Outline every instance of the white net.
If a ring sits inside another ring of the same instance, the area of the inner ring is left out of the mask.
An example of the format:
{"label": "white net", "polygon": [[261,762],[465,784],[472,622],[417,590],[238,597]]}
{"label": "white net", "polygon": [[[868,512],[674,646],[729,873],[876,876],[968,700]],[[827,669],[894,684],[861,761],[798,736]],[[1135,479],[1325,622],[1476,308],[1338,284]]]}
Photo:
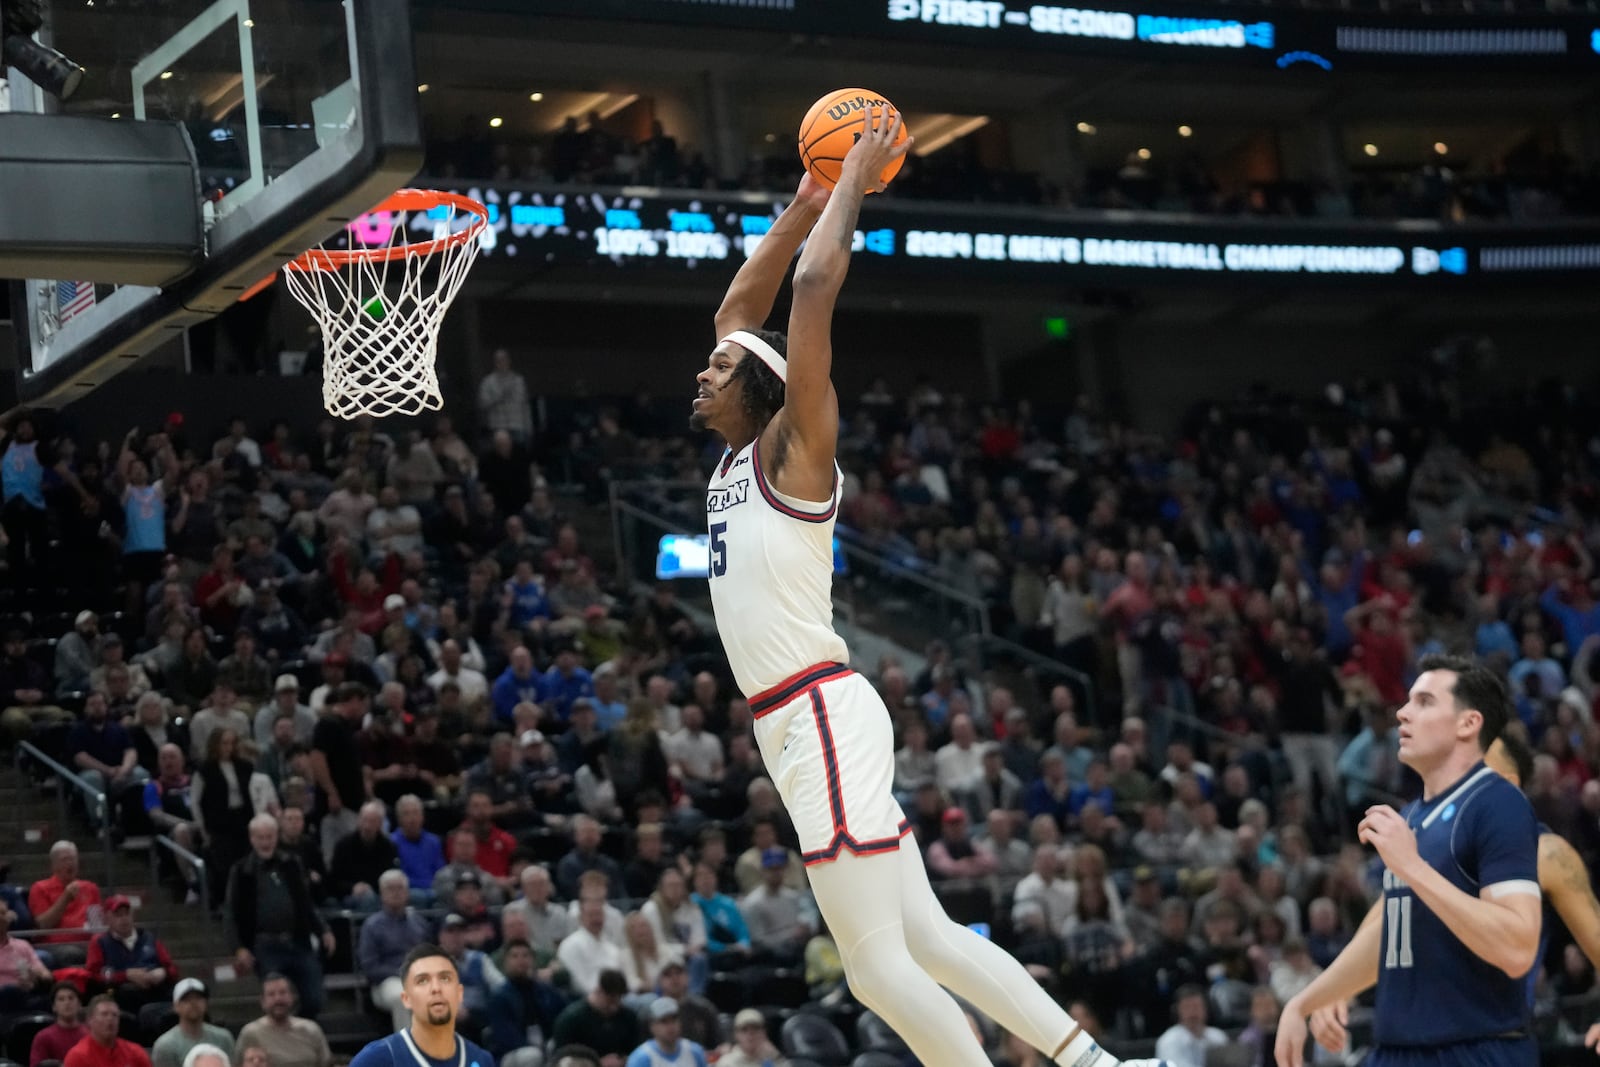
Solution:
{"label": "white net", "polygon": [[[415,415],[444,405],[435,365],[440,326],[479,250],[478,234],[488,217],[482,205],[460,198],[405,189],[347,229],[353,252],[313,250],[283,271],[291,294],[319,321],[323,345],[323,397],[326,410],[337,417]],[[432,239],[412,245],[408,237],[412,218],[426,218]]]}

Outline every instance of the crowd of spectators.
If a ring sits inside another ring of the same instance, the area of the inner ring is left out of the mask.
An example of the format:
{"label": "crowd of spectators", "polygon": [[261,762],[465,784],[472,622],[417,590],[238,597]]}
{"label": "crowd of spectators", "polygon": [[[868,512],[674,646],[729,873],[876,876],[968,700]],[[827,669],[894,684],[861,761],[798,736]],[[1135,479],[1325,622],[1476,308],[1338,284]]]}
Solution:
{"label": "crowd of spectators", "polygon": [[[1600,184],[1566,157],[1520,152],[1486,170],[1443,159],[1417,168],[1360,168],[1346,187],[1296,180],[1224,182],[1196,151],[1153,160],[1148,153],[1131,152],[1119,166],[1089,167],[1080,183],[1064,185],[1037,174],[983,164],[970,137],[929,156],[910,156],[887,193],[895,198],[1106,210],[1132,210],[1233,217],[1285,217],[1336,221],[1348,219],[1428,219],[1445,222],[1510,220],[1523,222],[1600,213]],[[607,131],[607,123],[593,112],[581,122],[573,115],[548,139],[513,143],[499,138],[477,116],[468,116],[455,139],[434,141],[429,153],[429,172],[440,179],[617,186],[652,186],[668,189],[791,192],[802,171],[793,151],[753,153],[736,179],[724,180],[699,151],[686,150],[656,121],[650,137],[640,140]]]}
{"label": "crowd of spectators", "polygon": [[[6,732],[54,751],[111,797],[110,832],[172,835],[205,857],[209,879],[174,863],[173,891],[218,914],[235,971],[263,976],[263,1016],[227,1043],[205,1023],[206,986],[179,973],[158,939],[136,927],[133,902],[83,877],[70,841],[52,848],[50,877],[2,891],[0,998],[57,1012],[43,1051],[97,1041],[77,1062],[111,1063],[117,1028],[96,1019],[133,1010],[162,1067],[205,1047],[279,1067],[326,1066],[324,975],[353,971],[376,1018],[403,1024],[396,974],[406,951],[434,938],[462,970],[468,1030],[523,1067],[544,1047],[581,1045],[618,1067],[650,1036],[765,1062],[769,1032],[792,1056],[859,1013],[805,883],[793,832],[751,741],[749,704],[731,686],[717,642],[668,583],[640,591],[607,581],[580,532],[587,506],[544,480],[559,449],[593,479],[621,473],[700,477],[717,446],[669,431],[659,412],[608,409],[556,445],[535,431],[527,384],[502,354],[476,393],[476,441],[440,417],[422,433],[323,423],[307,436],[237,418],[216,441],[190,439],[179,418],[115,444],[42,437],[31,417],[12,420],[1,454],[11,619],[0,677]],[[902,397],[880,381],[845,412],[841,533],[990,604],[994,628],[1088,676],[1098,714],[1080,717],[1081,688],[1023,686],[936,642],[919,665],[863,663],[897,722],[896,786],[945,905],[963,922],[981,923],[1110,1046],[1150,1041],[1176,1065],[1202,1067],[1205,1046],[1229,1042],[1264,1063],[1278,1007],[1336,955],[1378,892],[1372,859],[1350,841],[1349,812],[1407,793],[1390,721],[1422,652],[1466,648],[1505,668],[1518,699],[1519,731],[1539,752],[1528,787],[1542,818],[1593,860],[1600,851],[1600,739],[1588,666],[1600,641],[1594,569],[1599,442],[1573,394],[1498,395],[1497,420],[1468,409],[1469,372],[1435,364],[1418,380],[1355,385],[1325,398],[1201,409],[1175,442],[1129,428],[1085,403],[1047,416],[1028,402],[973,404],[924,380]],[[1594,975],[1557,937],[1541,992],[1583,993]],[[1038,1059],[975,1019],[995,1055],[1020,1067]],[[864,1014],[854,1043],[889,1042]],[[146,1009],[178,1014],[159,1035]],[[773,1015],[809,1003],[826,1015]]]}

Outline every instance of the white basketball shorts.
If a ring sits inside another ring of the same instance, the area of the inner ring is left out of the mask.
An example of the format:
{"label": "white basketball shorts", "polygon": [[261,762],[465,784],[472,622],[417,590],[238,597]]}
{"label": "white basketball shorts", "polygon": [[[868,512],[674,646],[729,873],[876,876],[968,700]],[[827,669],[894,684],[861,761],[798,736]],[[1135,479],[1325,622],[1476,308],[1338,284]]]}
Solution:
{"label": "white basketball shorts", "polygon": [[843,664],[828,662],[814,665],[750,699],[756,742],[799,836],[803,862],[808,865],[830,862],[846,851],[860,855],[893,852],[911,827],[893,796],[894,758],[892,722],[880,697],[866,679]]}

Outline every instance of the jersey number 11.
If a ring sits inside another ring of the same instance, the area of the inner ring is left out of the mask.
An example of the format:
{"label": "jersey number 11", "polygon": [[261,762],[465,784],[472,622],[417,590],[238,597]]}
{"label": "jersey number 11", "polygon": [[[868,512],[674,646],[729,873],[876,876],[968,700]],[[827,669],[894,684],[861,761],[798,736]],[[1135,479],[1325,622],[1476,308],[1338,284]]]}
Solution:
{"label": "jersey number 11", "polygon": [[1412,946],[1411,927],[1412,898],[1408,896],[1391,896],[1386,899],[1386,950],[1384,964],[1386,968],[1411,968],[1414,962]]}

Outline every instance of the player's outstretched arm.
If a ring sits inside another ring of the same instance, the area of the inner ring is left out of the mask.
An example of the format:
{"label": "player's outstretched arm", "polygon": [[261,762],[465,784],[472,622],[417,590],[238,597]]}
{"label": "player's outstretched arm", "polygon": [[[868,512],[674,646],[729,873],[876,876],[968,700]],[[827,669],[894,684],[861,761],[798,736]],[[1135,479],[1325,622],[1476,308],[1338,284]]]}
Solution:
{"label": "player's outstretched arm", "polygon": [[1596,900],[1588,872],[1582,859],[1570,843],[1556,834],[1545,834],[1540,837],[1538,864],[1540,885],[1584,954],[1596,968],[1600,970],[1600,901]]}
{"label": "player's outstretched arm", "polygon": [[1357,832],[1361,842],[1373,845],[1390,871],[1408,884],[1414,894],[1469,950],[1513,978],[1525,976],[1536,961],[1541,924],[1541,897],[1537,869],[1537,823],[1525,801],[1518,807],[1485,802],[1473,810],[1487,813],[1476,818],[1471,833],[1479,859],[1477,877],[1482,887],[1477,897],[1455,887],[1446,877],[1419,856],[1414,832],[1400,814],[1389,806],[1370,807]]}
{"label": "player's outstretched arm", "polygon": [[798,448],[800,462],[782,464],[792,472],[786,482],[779,474],[779,488],[811,500],[830,498],[833,490],[833,466],[838,428],[838,404],[831,380],[831,321],[837,297],[848,271],[862,199],[868,190],[882,188],[881,173],[890,162],[903,156],[914,141],[909,137],[895,145],[902,123],[899,115],[885,107],[869,106],[863,117],[863,131],[843,161],[840,178],[795,269],[788,339],[786,391],[781,423],[771,431],[782,435],[773,452],[783,456]]}
{"label": "player's outstretched arm", "polygon": [[781,213],[736,274],[715,316],[716,341],[737,330],[761,328],[769,316],[795,253],[805,241],[829,200],[829,191],[816,182],[808,173],[801,181],[793,200]]}
{"label": "player's outstretched arm", "polygon": [[1344,1004],[1377,983],[1381,950],[1383,902],[1381,898],[1370,910],[1348,945],[1318,977],[1286,1004],[1280,1018],[1275,1050],[1278,1067],[1302,1067],[1307,1034],[1306,1017],[1327,1008]]}

